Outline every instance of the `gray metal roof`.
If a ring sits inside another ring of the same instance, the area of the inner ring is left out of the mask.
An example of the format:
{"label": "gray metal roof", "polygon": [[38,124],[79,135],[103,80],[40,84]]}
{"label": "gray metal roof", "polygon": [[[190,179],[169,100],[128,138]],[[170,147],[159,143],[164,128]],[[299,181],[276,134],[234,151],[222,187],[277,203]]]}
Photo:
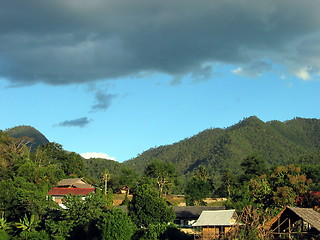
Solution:
{"label": "gray metal roof", "polygon": [[236,214],[234,209],[232,210],[228,210],[208,211],[203,211],[200,216],[198,220],[192,225],[195,226],[224,226],[237,225],[236,220]]}
{"label": "gray metal roof", "polygon": [[176,219],[194,219],[194,220],[198,219],[201,213],[201,212],[211,210],[223,210],[226,208],[223,206],[174,206],[173,209],[176,215]]}

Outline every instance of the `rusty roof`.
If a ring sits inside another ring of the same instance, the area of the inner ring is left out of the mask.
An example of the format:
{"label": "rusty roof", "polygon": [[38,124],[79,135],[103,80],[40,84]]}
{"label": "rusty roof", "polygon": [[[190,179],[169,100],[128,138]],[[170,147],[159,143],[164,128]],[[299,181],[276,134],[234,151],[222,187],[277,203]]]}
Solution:
{"label": "rusty roof", "polygon": [[52,188],[48,193],[48,195],[63,196],[70,195],[87,195],[95,192],[95,189],[93,188],[62,188],[58,187],[60,188]]}

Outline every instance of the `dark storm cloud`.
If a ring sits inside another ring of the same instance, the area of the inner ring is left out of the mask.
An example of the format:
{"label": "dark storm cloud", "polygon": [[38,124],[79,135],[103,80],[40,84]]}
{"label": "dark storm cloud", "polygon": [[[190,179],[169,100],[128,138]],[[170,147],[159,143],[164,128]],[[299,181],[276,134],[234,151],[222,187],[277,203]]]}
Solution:
{"label": "dark storm cloud", "polygon": [[84,127],[92,121],[93,120],[91,120],[86,117],[81,118],[72,120],[67,120],[59,123],[54,126],[63,127],[82,127],[80,128]]}
{"label": "dark storm cloud", "polygon": [[153,1],[147,0],[67,0],[31,0],[27,1],[15,0],[0,0],[0,76],[8,79],[15,84],[32,84],[38,82],[43,82],[54,85],[87,82],[101,79],[121,77],[142,72],[155,71],[167,73],[175,77],[190,73],[199,76],[199,68],[207,76],[208,66],[218,62],[232,64],[244,68],[265,59],[285,65],[293,74],[303,69],[305,74],[319,73],[320,59],[314,57],[314,52],[319,51],[320,9],[319,0],[283,0],[279,1],[265,0],[174,0]]}

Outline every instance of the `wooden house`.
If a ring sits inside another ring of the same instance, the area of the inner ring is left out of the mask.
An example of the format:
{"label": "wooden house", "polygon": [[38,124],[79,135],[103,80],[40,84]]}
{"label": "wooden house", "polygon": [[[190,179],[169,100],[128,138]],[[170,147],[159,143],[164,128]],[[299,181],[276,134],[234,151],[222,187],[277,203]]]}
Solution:
{"label": "wooden house", "polygon": [[241,224],[237,222],[237,215],[235,210],[220,210],[216,211],[203,211],[200,216],[198,220],[193,224],[193,227],[201,229],[195,234],[195,238],[203,240],[207,240],[218,239],[226,237],[235,227],[241,225]]}
{"label": "wooden house", "polygon": [[68,195],[77,195],[85,197],[87,195],[95,192],[95,188],[89,184],[85,182],[82,178],[74,178],[70,179],[64,179],[58,182],[57,187],[52,188],[48,193],[48,195],[52,197],[52,199],[63,207],[61,204],[62,204],[62,200]]}
{"label": "wooden house", "polygon": [[280,213],[265,224],[265,229],[269,231],[273,235],[274,239],[315,239],[316,236],[320,238],[320,213],[311,208],[286,207],[285,209],[280,212]]}
{"label": "wooden house", "polygon": [[192,223],[193,225],[198,219],[200,215],[203,211],[216,210],[223,210],[226,208],[223,206],[174,206],[173,209],[175,213],[176,217],[175,222],[179,227],[186,228],[192,227]]}

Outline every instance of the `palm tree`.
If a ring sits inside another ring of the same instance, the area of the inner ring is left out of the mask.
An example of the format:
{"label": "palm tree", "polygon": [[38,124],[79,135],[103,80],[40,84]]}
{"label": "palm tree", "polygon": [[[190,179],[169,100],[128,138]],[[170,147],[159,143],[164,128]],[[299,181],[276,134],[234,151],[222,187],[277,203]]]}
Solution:
{"label": "palm tree", "polygon": [[0,220],[0,230],[2,230],[7,231],[11,229],[10,223],[8,223],[4,217],[1,217]]}
{"label": "palm tree", "polygon": [[25,231],[29,232],[34,231],[37,226],[38,226],[39,220],[36,220],[34,215],[31,215],[30,218],[30,220],[26,214],[23,218],[22,220],[21,218],[19,223],[15,223],[15,226],[23,231]]}

